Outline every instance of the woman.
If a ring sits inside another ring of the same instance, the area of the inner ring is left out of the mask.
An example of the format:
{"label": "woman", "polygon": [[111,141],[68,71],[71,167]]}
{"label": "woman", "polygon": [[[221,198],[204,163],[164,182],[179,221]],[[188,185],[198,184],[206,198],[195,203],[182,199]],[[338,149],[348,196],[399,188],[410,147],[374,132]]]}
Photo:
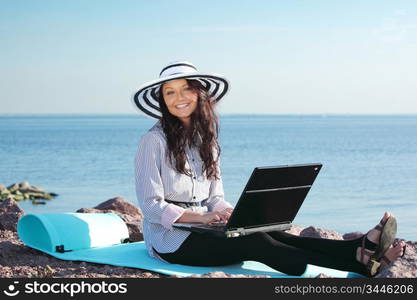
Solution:
{"label": "woman", "polygon": [[404,254],[405,246],[404,241],[392,246],[396,230],[396,220],[389,213],[385,213],[379,224],[362,237],[354,240],[335,240],[311,238],[295,236],[281,231],[261,232],[235,238],[217,238],[181,230],[172,226],[175,222],[208,224],[215,222],[226,222],[233,211],[232,205],[225,201],[220,170],[220,148],[217,140],[219,128],[218,120],[214,110],[215,104],[228,92],[229,82],[220,75],[200,73],[190,62],[174,62],[163,68],[158,79],[144,84],[133,97],[135,106],[149,116],[160,119],[141,139],[135,161],[137,199],[144,216],[143,223],[144,238],[150,256],[172,263],[199,266],[214,266],[232,264],[247,260],[259,261],[279,271],[292,275],[301,275],[305,270],[307,264],[311,264],[374,276],[379,272],[382,266],[390,263]]}

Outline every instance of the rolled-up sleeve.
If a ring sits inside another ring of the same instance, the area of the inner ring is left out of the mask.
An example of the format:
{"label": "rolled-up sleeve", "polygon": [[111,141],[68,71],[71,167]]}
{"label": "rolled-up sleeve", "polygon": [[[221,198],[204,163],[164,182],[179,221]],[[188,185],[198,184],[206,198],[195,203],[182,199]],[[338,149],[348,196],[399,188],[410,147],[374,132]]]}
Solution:
{"label": "rolled-up sleeve", "polygon": [[206,204],[208,208],[208,211],[221,211],[227,208],[233,208],[233,206],[228,202],[224,200],[224,193],[223,186],[221,178],[218,180],[213,180],[210,187],[210,195],[208,199],[206,200]]}
{"label": "rolled-up sleeve", "polygon": [[135,160],[135,174],[136,192],[139,205],[145,217],[149,222],[162,224],[166,229],[172,229],[172,225],[183,213],[185,209],[176,205],[168,203],[164,200],[164,189],[160,170],[161,166],[161,162],[165,154],[165,152],[161,144],[160,138],[156,133],[148,132],[141,138]]}
{"label": "rolled-up sleeve", "polygon": [[[225,200],[224,199],[224,191],[221,174],[220,169],[219,167],[218,169],[219,179],[215,180],[212,180],[209,191],[209,196],[205,203],[208,207],[208,211],[221,211],[227,208],[233,208],[233,207],[230,203]],[[220,165],[220,159],[219,157],[218,165]]]}

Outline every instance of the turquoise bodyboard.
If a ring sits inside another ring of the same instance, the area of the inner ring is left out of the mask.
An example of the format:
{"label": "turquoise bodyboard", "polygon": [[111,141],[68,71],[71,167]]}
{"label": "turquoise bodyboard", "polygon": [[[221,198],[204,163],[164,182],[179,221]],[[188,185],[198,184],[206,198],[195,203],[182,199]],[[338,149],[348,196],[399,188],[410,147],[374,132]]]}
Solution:
{"label": "turquoise bodyboard", "polygon": [[19,238],[28,246],[63,260],[81,261],[147,270],[173,276],[186,277],[195,274],[203,274],[216,271],[233,274],[269,276],[276,278],[301,277],[310,278],[322,273],[328,276],[340,278],[364,277],[360,274],[311,265],[307,265],[305,272],[300,276],[290,276],[273,269],[262,263],[254,261],[245,261],[241,263],[231,265],[211,267],[200,267],[166,263],[149,256],[144,242],[124,243],[129,237],[127,226],[119,216],[113,213],[45,213],[41,214],[26,214],[18,222],[17,230]]}

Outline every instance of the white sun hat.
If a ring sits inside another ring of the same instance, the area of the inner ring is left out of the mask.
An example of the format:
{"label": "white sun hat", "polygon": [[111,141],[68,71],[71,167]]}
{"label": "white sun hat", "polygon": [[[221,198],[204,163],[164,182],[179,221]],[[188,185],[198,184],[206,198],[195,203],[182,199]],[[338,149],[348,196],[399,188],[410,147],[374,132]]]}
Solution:
{"label": "white sun hat", "polygon": [[134,106],[140,111],[151,117],[160,119],[162,116],[159,105],[158,99],[160,86],[164,83],[171,80],[184,78],[198,80],[208,92],[213,102],[217,102],[226,94],[229,89],[229,81],[221,75],[215,74],[208,74],[199,72],[195,66],[191,63],[186,61],[177,61],[169,64],[163,68],[159,75],[159,79],[147,82],[140,86],[138,90],[132,98]]}

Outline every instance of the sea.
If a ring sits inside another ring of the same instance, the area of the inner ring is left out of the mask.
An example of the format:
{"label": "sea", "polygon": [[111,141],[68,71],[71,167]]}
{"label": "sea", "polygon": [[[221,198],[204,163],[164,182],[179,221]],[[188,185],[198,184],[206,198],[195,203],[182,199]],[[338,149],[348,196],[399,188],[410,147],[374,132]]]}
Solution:
{"label": "sea", "polygon": [[[323,167],[294,221],[296,225],[322,227],[343,233],[355,231],[365,232],[378,223],[385,211],[391,211],[398,219],[398,237],[417,240],[417,115],[220,115],[221,168],[226,200],[235,205],[254,167],[310,163],[322,163]],[[140,115],[0,115],[0,184],[7,186],[17,182],[25,181],[60,195],[42,204],[33,205],[29,200],[20,201],[19,205],[25,213],[74,212],[80,208],[93,207],[106,200],[119,196],[137,205],[134,178],[134,158],[140,138],[156,121]]]}

